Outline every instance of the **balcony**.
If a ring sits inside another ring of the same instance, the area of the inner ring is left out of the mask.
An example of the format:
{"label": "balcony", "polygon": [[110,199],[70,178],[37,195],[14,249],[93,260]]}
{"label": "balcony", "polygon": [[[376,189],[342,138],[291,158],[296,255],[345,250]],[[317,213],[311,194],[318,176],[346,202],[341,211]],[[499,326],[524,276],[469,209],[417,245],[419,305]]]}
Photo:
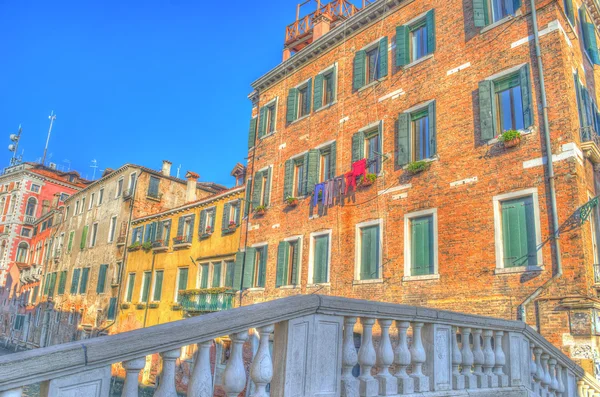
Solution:
{"label": "balcony", "polygon": [[146,196],[149,199],[155,201],[161,201],[163,195],[162,193],[154,192],[148,192]]}
{"label": "balcony", "polygon": [[214,312],[232,309],[234,298],[236,294],[234,291],[222,288],[213,288],[215,289],[193,290],[180,291],[180,303],[184,311],[198,314]]}
{"label": "balcony", "polygon": [[185,236],[178,236],[173,238],[173,248],[175,249],[190,248],[192,244],[192,234]]}
{"label": "balcony", "polygon": [[123,200],[129,200],[133,198],[133,189],[127,189],[123,191]]}
{"label": "balcony", "polygon": [[594,126],[580,127],[581,148],[584,153],[585,157],[589,159],[594,164],[600,164],[600,137],[593,127]]}
{"label": "balcony", "polygon": [[157,240],[153,242],[152,243],[152,250],[156,252],[168,251],[168,241],[162,240]]}
{"label": "balcony", "polygon": [[34,216],[25,215],[24,220],[24,224],[28,225],[32,225],[36,222],[37,218]]}

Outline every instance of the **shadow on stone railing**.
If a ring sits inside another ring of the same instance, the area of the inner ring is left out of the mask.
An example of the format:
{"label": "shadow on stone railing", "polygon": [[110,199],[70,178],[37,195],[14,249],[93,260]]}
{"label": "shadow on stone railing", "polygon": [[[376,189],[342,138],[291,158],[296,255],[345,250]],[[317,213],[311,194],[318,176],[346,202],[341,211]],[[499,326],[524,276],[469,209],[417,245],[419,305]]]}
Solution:
{"label": "shadow on stone railing", "polygon": [[[40,382],[49,395],[60,396],[76,388],[80,396],[101,397],[108,395],[112,364],[121,363],[126,372],[123,397],[138,397],[138,375],[146,363],[146,356],[159,353],[162,360],[162,370],[155,396],[175,396],[177,364],[183,346],[197,346],[196,360],[187,385],[189,396],[212,396],[214,391],[211,355],[214,340],[226,336],[230,337],[227,364],[218,377],[220,386],[228,396],[237,396],[246,389],[248,372],[253,385],[249,396],[266,396],[268,387],[272,396],[388,396],[435,392],[434,396],[459,395],[502,396],[577,396],[579,381],[585,382],[584,371],[560,351],[524,323],[416,307],[315,295],[304,295],[218,312],[138,330],[0,357],[0,397],[18,396],[23,386]],[[251,329],[255,329],[260,338],[254,358],[244,347]],[[361,333],[360,349],[355,350],[354,333]],[[360,376],[354,376],[353,368],[360,365]],[[272,353],[269,345],[273,337]]]}

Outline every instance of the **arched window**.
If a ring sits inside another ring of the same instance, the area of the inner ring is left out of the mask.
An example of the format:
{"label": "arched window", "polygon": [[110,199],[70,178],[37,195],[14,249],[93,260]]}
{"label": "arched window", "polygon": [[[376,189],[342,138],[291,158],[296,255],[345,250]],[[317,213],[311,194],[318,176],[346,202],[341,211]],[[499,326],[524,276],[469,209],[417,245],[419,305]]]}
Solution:
{"label": "arched window", "polygon": [[27,202],[26,211],[26,215],[29,216],[34,216],[37,204],[37,200],[33,197],[30,197]]}
{"label": "arched window", "polygon": [[21,242],[18,246],[17,250],[16,261],[22,263],[26,263],[27,259],[28,250],[29,246],[26,242]]}

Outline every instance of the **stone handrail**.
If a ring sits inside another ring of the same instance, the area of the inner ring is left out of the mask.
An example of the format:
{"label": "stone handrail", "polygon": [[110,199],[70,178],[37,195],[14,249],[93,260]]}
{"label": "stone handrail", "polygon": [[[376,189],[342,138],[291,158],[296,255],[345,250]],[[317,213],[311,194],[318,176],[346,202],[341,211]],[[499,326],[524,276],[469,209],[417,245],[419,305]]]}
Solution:
{"label": "stone handrail", "polygon": [[[290,395],[293,387],[306,387],[305,392],[293,394],[312,396],[327,390],[329,395],[358,396],[358,390],[368,391],[367,395],[395,395],[416,392],[495,388],[497,395],[519,389],[565,397],[577,396],[577,382],[584,377],[584,371],[561,352],[524,323],[409,306],[316,295],[302,295],[243,307],[114,335],[48,347],[0,357],[0,397],[17,396],[22,386],[45,381],[45,387],[58,395],[61,387],[72,387],[85,379],[85,385],[93,384],[91,380],[100,380],[98,390],[109,386],[111,364],[122,363],[127,372],[123,396],[136,397],[139,371],[144,367],[145,356],[159,353],[164,363],[156,396],[172,396],[175,391],[174,374],[181,347],[197,344],[198,354],[189,385],[188,396],[211,396],[213,389],[209,351],[214,338],[229,335],[232,341],[231,353],[223,377],[223,387],[229,396],[235,396],[247,387],[242,350],[250,329],[257,329],[261,341],[250,369],[250,376],[257,390],[251,396],[259,396],[270,382],[272,396]],[[353,331],[358,318],[362,326],[362,343],[357,355],[353,341]],[[389,334],[392,323],[398,331],[398,345],[393,349]],[[378,347],[374,348],[372,328],[376,322],[380,331]],[[269,336],[275,332],[272,358],[268,346]],[[354,378],[352,368],[358,363],[361,367],[361,376]],[[299,371],[304,379],[301,386],[297,385]],[[412,344],[408,345],[409,327],[412,331]],[[377,376],[370,376],[374,365],[378,370]],[[94,391],[91,396],[104,396],[103,392]],[[391,364],[399,371],[391,375]]]}

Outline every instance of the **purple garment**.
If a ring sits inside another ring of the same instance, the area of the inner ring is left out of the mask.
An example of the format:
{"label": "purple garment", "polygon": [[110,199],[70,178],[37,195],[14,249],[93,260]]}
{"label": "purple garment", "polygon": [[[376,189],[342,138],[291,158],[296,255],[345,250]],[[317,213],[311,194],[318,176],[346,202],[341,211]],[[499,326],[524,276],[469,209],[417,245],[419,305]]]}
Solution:
{"label": "purple garment", "polygon": [[326,190],[324,196],[324,205],[328,206],[332,206],[334,204],[335,192],[335,180],[331,179],[325,182],[326,186]]}

